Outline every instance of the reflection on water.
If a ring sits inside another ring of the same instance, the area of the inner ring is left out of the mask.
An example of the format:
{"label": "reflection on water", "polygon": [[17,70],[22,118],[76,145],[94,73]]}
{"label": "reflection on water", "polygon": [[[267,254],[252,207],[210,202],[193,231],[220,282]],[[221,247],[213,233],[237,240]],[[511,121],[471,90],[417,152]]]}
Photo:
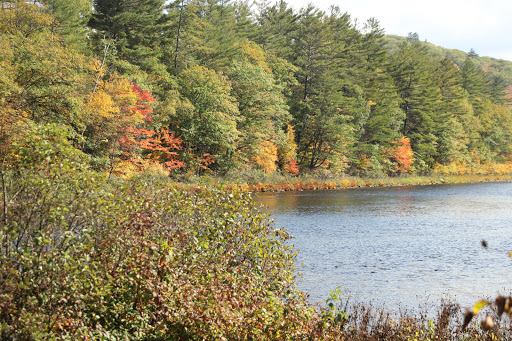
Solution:
{"label": "reflection on water", "polygon": [[[357,300],[372,300],[393,309],[404,305],[413,309],[426,302],[439,303],[440,298],[452,298],[464,305],[470,305],[480,298],[506,292],[512,287],[511,262],[506,256],[512,247],[512,183],[490,183],[484,184],[450,185],[301,192],[269,193],[258,195],[255,200],[270,211],[278,226],[284,226],[296,238],[292,241],[299,250],[298,267],[303,276],[300,288],[309,293],[312,301],[323,301],[331,290],[341,286],[343,292]],[[490,251],[479,247],[482,239],[487,240],[491,246]]]}

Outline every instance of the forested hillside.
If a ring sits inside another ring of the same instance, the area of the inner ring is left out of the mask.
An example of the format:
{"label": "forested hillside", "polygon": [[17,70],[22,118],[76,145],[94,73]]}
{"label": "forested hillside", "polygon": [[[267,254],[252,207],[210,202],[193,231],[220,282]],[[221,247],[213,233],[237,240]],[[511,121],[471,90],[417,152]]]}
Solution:
{"label": "forested hillside", "polygon": [[296,11],[284,2],[252,6],[247,2],[181,0],[167,3],[162,0],[79,0],[48,0],[44,4],[19,1],[3,1],[0,13],[0,52],[1,158],[7,158],[12,143],[22,143],[30,133],[49,125],[65,130],[67,138],[94,169],[116,176],[128,177],[144,170],[173,175],[214,173],[220,175],[249,169],[294,174],[322,168],[334,173],[373,175],[440,172],[449,173],[508,172],[511,152],[512,118],[505,94],[508,80],[472,54],[452,58],[415,39],[396,39],[391,50],[383,29],[375,18],[358,27],[348,14],[335,7],[325,13],[312,6]]}
{"label": "forested hillside", "polygon": [[[498,78],[502,80],[507,87],[507,96],[512,96],[512,61],[504,60],[486,56],[481,56],[473,49],[467,52],[438,46],[426,41],[421,42],[435,54],[453,61],[459,68],[463,66],[467,58],[471,58],[477,67],[482,70],[492,78]],[[408,37],[403,37],[392,35],[386,35],[384,39],[387,41],[386,43],[389,53],[393,54],[404,41],[412,39],[416,41],[420,41],[420,36],[416,33],[410,33]]]}

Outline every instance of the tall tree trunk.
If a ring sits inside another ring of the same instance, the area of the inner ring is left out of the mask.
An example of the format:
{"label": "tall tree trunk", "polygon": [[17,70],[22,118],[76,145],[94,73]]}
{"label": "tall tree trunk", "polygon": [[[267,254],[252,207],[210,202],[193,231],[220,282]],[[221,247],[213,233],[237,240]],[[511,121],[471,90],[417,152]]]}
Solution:
{"label": "tall tree trunk", "polygon": [[177,69],[177,64],[179,48],[180,33],[181,31],[182,19],[184,8],[184,0],[182,0],[180,11],[180,15],[179,18],[177,36],[176,41],[176,45],[174,63],[175,69]]}

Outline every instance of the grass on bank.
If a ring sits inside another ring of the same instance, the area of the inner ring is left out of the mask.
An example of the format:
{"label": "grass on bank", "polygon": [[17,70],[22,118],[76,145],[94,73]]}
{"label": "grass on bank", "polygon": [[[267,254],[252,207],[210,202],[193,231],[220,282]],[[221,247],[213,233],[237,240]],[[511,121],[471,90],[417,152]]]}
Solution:
{"label": "grass on bank", "polygon": [[244,172],[240,172],[235,175],[228,174],[224,177],[217,177],[208,175],[186,178],[185,182],[198,185],[207,186],[221,186],[228,189],[246,190],[250,192],[266,192],[289,191],[315,190],[338,189],[369,187],[410,186],[423,185],[469,183],[499,181],[512,181],[512,173],[500,174],[485,174],[445,175],[441,174],[421,175],[406,175],[393,177],[385,176],[368,178],[362,177],[351,176],[343,174],[334,174],[327,171],[318,171],[300,175],[294,177],[277,173],[269,174],[256,170],[252,170]]}

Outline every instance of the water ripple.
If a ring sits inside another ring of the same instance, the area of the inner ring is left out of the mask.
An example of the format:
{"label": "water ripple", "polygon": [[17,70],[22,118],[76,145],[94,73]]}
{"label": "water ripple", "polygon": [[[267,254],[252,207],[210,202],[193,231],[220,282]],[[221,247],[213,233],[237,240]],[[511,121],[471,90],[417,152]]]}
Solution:
{"label": "water ripple", "polygon": [[[296,238],[292,241],[300,251],[298,257],[298,270],[304,275],[299,287],[308,293],[312,301],[321,301],[327,298],[330,291],[339,286],[349,296],[359,300],[381,303],[389,308],[407,307],[414,308],[423,305],[426,301],[437,302],[442,298],[452,297],[464,305],[471,305],[477,298],[511,290],[512,286],[510,271],[510,260],[507,256],[512,240],[512,183],[486,183],[480,184],[358,189],[354,190],[272,193],[259,194],[256,199],[271,212],[277,226],[284,226]],[[482,239],[488,240],[490,247],[488,251],[479,246]]]}

